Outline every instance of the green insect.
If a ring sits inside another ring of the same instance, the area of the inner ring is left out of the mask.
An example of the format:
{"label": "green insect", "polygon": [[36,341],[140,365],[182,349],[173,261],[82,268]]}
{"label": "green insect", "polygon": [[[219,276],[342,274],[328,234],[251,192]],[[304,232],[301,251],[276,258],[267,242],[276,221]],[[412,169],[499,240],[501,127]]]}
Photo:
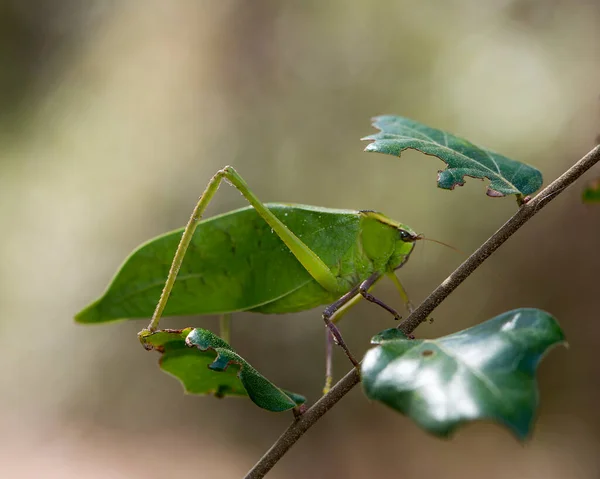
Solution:
{"label": "green insect", "polygon": [[[350,307],[363,298],[389,311],[397,319],[401,318],[397,311],[372,295],[370,291],[377,281],[385,276],[392,279],[407,307],[411,309],[406,293],[394,272],[407,262],[416,241],[423,238],[407,226],[393,221],[378,212],[341,210],[290,204],[263,204],[252,192],[238,173],[229,165],[216,173],[200,198],[185,229],[172,232],[141,246],[128,258],[103,297],[78,314],[77,321],[90,323],[122,318],[125,314],[130,318],[153,317],[147,330],[156,331],[161,315],[212,314],[227,315],[231,313],[245,311],[269,314],[298,312],[328,304],[321,315],[327,328],[326,382],[324,390],[329,390],[332,379],[331,368],[332,342],[341,346],[352,363],[358,366],[335,324]],[[251,206],[201,221],[202,214],[224,179],[238,189]],[[144,282],[134,281],[140,271],[144,271]],[[155,300],[163,288],[157,306]],[[168,303],[169,295],[177,299]]]}

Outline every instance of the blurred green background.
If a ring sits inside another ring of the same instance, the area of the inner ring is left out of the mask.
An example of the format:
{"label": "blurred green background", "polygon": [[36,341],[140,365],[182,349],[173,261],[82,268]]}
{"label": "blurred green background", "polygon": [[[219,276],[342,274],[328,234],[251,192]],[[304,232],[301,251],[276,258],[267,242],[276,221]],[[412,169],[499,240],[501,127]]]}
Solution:
{"label": "blurred green background", "polygon": [[[0,423],[2,478],[86,478],[241,477],[288,425],[292,415],[267,413],[247,401],[183,396],[180,384],[157,369],[158,355],[142,350],[135,335],[147,322],[132,321],[93,327],[74,324],[72,316],[101,293],[128,252],[151,236],[183,225],[210,176],[223,165],[234,164],[261,199],[380,211],[430,236],[471,252],[516,210],[514,198],[489,199],[482,181],[471,179],[454,193],[435,188],[440,161],[411,151],[398,158],[363,153],[360,137],[371,133],[370,116],[396,113],[457,134],[541,169],[547,184],[591,148],[600,125],[600,2],[577,0],[303,1],[146,1],[0,0],[0,348],[2,352]],[[564,193],[523,228],[434,312],[436,322],[418,329],[419,338],[450,333],[521,305],[546,309],[561,320],[571,348],[553,350],[540,367],[541,408],[535,435],[524,447],[505,430],[487,423],[464,427],[451,442],[435,439],[384,406],[368,402],[357,387],[313,428],[272,472],[272,477],[596,478],[600,476],[600,385],[598,292],[600,209],[580,204],[582,181]],[[239,315],[234,322],[233,343],[240,353],[278,384],[317,400],[323,382],[324,334],[319,310],[284,316]],[[449,249],[422,243],[399,275],[417,304],[464,259]],[[370,335],[391,325],[390,317],[372,305],[361,304],[340,325],[354,353],[365,352]],[[245,205],[237,192],[223,186],[210,208],[211,215]],[[216,317],[164,321],[165,328],[193,325],[216,329]],[[400,304],[392,285],[380,284],[378,294],[393,304]],[[336,377],[348,371],[347,360],[336,350]]]}

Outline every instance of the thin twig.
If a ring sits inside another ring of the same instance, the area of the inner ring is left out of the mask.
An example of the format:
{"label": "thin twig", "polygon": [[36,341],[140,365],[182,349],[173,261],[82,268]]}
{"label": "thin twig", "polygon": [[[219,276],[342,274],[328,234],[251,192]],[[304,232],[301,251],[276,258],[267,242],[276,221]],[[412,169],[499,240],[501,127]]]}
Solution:
{"label": "thin twig", "polygon": [[562,175],[539,193],[531,200],[525,204],[497,231],[466,260],[439,286],[420,304],[418,308],[399,325],[399,329],[408,334],[412,333],[442,301],[512,235],[526,222],[561,193],[587,170],[600,160],[600,144],[592,150]]}
{"label": "thin twig", "polygon": [[[400,324],[399,328],[406,334],[411,334],[446,297],[453,291],[502,244],[541,209],[600,160],[600,144],[587,154],[562,175],[525,204],[497,231],[466,260],[439,286]],[[354,369],[348,373],[333,387],[329,393],[322,397],[289,427],[248,473],[245,479],[256,479],[264,477],[301,436],[360,381],[359,373]]]}

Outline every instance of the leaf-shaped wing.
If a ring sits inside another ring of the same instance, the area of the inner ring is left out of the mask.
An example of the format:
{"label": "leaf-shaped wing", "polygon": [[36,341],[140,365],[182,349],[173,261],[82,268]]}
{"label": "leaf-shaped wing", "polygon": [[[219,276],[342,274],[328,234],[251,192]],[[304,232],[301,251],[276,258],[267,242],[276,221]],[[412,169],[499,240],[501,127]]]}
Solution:
{"label": "leaf-shaped wing", "polygon": [[305,402],[305,397],[280,389],[255,370],[249,363],[240,356],[223,340],[208,330],[187,328],[182,330],[161,330],[153,333],[145,332],[140,338],[145,348],[158,351],[163,354],[159,362],[161,369],[177,378],[183,385],[186,393],[202,395],[212,394],[218,397],[231,396],[247,396],[261,408],[275,412],[288,410]]}
{"label": "leaf-shaped wing", "polygon": [[463,186],[465,176],[477,178],[488,178],[490,182],[487,191],[488,196],[498,197],[514,194],[521,198],[538,190],[542,184],[542,175],[538,170],[528,165],[505,157],[490,150],[476,146],[468,141],[441,130],[434,129],[409,119],[397,116],[380,116],[373,119],[373,126],[381,132],[362,138],[373,142],[366,146],[365,151],[382,153],[398,156],[406,149],[415,149],[429,155],[436,156],[449,166],[438,174],[438,187],[451,190],[456,186]]}
{"label": "leaf-shaped wing", "polygon": [[368,351],[362,363],[362,380],[365,393],[370,398],[380,401],[408,416],[430,433],[443,437],[451,435],[457,427],[466,422],[486,419],[506,424],[519,439],[525,439],[531,431],[538,402],[538,394],[535,376],[537,366],[544,353],[553,345],[564,342],[564,336],[556,320],[549,314],[537,309],[524,308],[507,312],[472,328],[434,340],[417,340],[401,339],[381,340],[381,334],[377,336],[378,346]]}
{"label": "leaf-shaped wing", "polygon": [[[239,311],[262,311],[283,297],[315,281],[308,272],[254,208],[250,206],[205,219],[200,222],[194,234],[176,279],[163,316],[220,314]],[[151,318],[160,297],[182,234],[180,229],[153,238],[136,248],[122,264],[103,295],[76,315],[76,321],[85,324],[112,321],[127,318]],[[352,245],[358,233],[360,218],[355,211],[339,210],[301,205],[266,203],[267,207],[293,232],[331,268],[337,267],[340,252],[347,251]],[[314,306],[331,302],[331,294],[313,287],[311,294]]]}

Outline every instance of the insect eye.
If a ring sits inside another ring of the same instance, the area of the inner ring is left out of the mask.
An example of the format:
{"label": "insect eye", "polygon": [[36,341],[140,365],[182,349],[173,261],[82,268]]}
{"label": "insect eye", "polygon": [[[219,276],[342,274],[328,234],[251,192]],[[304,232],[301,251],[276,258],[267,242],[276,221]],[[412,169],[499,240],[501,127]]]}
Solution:
{"label": "insect eye", "polygon": [[400,238],[404,241],[409,241],[411,238],[412,240],[412,235],[406,231],[404,230],[400,230]]}

